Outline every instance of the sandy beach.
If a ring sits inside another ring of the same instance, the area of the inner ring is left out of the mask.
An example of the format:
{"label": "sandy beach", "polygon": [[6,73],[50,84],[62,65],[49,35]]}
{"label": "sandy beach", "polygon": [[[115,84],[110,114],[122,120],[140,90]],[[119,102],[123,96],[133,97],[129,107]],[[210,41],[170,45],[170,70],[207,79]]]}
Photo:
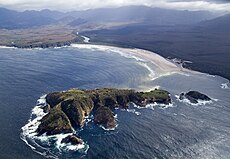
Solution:
{"label": "sandy beach", "polygon": [[[188,76],[192,74],[205,74],[200,72],[183,68],[183,66],[175,63],[153,52],[141,49],[133,48],[124,48],[112,46],[105,45],[85,44],[72,44],[69,46],[64,46],[67,47],[72,47],[82,49],[94,49],[103,51],[107,52],[111,52],[120,54],[120,55],[128,58],[132,58],[136,60],[137,60],[137,62],[148,70],[149,70],[149,77],[153,80],[158,78],[164,76],[170,75],[176,73],[186,75]],[[14,48],[15,50],[15,47],[0,46],[0,48],[6,49],[9,48]],[[32,48],[35,49],[43,49],[41,48]],[[63,48],[61,47],[55,47],[58,48]]]}
{"label": "sandy beach", "polygon": [[204,74],[202,73],[184,68],[182,66],[178,65],[153,52],[141,49],[133,48],[123,48],[111,46],[103,45],[83,44],[72,44],[71,47],[73,47],[85,49],[95,49],[105,51],[110,51],[115,53],[119,53],[122,56],[129,58],[133,58],[137,60],[141,65],[147,68],[150,72],[151,79],[153,80],[162,76],[165,76],[170,75],[175,73],[182,74],[189,76],[191,74]]}

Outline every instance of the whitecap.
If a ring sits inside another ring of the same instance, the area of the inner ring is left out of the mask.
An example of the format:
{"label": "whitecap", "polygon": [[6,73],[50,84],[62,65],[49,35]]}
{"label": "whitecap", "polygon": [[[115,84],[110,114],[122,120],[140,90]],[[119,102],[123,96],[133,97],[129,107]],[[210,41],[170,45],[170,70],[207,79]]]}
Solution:
{"label": "whitecap", "polygon": [[[103,130],[108,131],[113,131],[118,127],[118,123],[117,123],[115,127],[111,128],[106,128],[102,125],[99,125],[99,128],[100,126]],[[117,114],[114,114],[115,121],[118,122],[118,116]]]}
{"label": "whitecap", "polygon": [[173,103],[167,104],[162,104],[158,103],[154,102],[156,103],[152,103],[145,105],[147,106],[139,106],[134,103],[132,103],[133,106],[138,109],[149,109],[153,110],[157,107],[161,108],[162,109],[166,109],[170,107],[173,107]]}
{"label": "whitecap", "polygon": [[17,49],[17,47],[9,46],[0,46],[0,49]]}
{"label": "whitecap", "polygon": [[73,145],[69,143],[68,144],[60,142],[63,140],[63,139],[70,135],[74,135],[73,133],[70,133],[66,134],[61,134],[50,136],[48,137],[50,138],[54,138],[52,139],[56,140],[56,144],[55,142],[56,147],[60,152],[64,150],[65,151],[76,151],[82,149],[86,149],[84,148],[88,149],[88,144],[87,146],[84,142],[81,144]]}
{"label": "whitecap", "polygon": [[94,117],[92,116],[94,115],[89,115],[91,116],[85,116],[84,121],[85,125],[88,125],[89,121],[90,123]]}
{"label": "whitecap", "polygon": [[229,83],[229,82],[225,83],[222,83],[221,86],[222,89],[229,89],[229,85],[228,87]]}
{"label": "whitecap", "polygon": [[[36,131],[41,122],[40,121],[44,116],[48,114],[44,112],[43,107],[47,105],[46,101],[45,99],[46,95],[44,95],[37,100],[37,105],[33,108],[31,112],[32,112],[27,124],[21,128],[22,131],[20,137],[31,149],[38,153],[42,155],[48,155],[44,152],[40,152],[43,151],[47,151],[47,148],[44,148],[40,143],[45,144],[43,145],[47,144],[46,146],[53,148],[52,147],[50,143],[54,143],[54,144],[59,151],[75,151],[83,149],[86,153],[89,147],[86,143],[83,142],[82,144],[74,145],[69,144],[61,143],[62,139],[63,139],[69,135],[73,135],[77,132],[73,129],[73,133],[63,134],[52,135],[48,136],[45,134],[38,136],[38,134]],[[48,157],[55,157],[55,155],[50,152],[51,153]]]}
{"label": "whitecap", "polygon": [[133,113],[137,115],[138,116],[142,114],[134,109],[126,109],[127,112]]}
{"label": "whitecap", "polygon": [[118,124],[116,124],[116,126],[112,128],[105,128],[103,125],[99,125],[99,128],[100,126],[103,130],[108,131],[114,131],[118,126]]}

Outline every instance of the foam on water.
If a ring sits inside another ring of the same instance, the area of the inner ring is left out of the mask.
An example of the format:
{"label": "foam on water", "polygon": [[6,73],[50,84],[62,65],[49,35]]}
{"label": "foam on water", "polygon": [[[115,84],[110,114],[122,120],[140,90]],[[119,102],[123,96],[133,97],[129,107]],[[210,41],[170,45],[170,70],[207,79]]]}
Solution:
{"label": "foam on water", "polygon": [[[61,153],[63,152],[76,151],[84,151],[86,154],[89,147],[86,143],[78,145],[74,145],[61,143],[62,139],[69,135],[73,135],[77,133],[75,132],[67,134],[61,134],[50,136],[43,135],[38,137],[36,131],[39,125],[39,120],[47,113],[44,113],[42,107],[46,105],[45,96],[43,96],[37,101],[37,105],[33,108],[31,117],[26,125],[22,129],[22,133],[21,137],[24,142],[28,145],[36,152],[44,155],[48,154],[43,152],[49,149],[50,151],[50,147],[46,147],[43,145],[49,145],[53,140],[55,148]],[[125,57],[135,59],[137,63],[145,68],[149,71],[149,79],[147,76],[147,80],[153,80],[159,77],[166,76],[179,72],[163,72],[164,73],[160,74],[155,69],[154,65],[148,61],[132,55],[128,50],[120,50],[115,48],[105,47],[104,46],[94,47],[85,45],[82,49],[88,48],[93,51],[98,50],[108,52],[116,52]],[[145,106],[146,107],[141,107],[134,104],[127,109],[121,110],[128,113],[132,113],[138,116],[144,114],[142,109],[149,109],[153,110],[160,109],[166,109],[174,106],[174,104],[167,104],[169,105],[153,103]],[[176,96],[177,100],[186,104],[193,105],[203,105],[210,104],[215,101],[219,101],[216,99],[212,99],[212,101],[200,101],[196,104],[190,103],[187,99],[179,100],[179,96]],[[93,116],[91,115],[86,117],[85,118],[85,127],[81,130],[85,130],[88,128],[87,125],[91,127]],[[101,125],[99,125],[103,130],[107,131],[112,131],[117,129],[118,123],[115,128],[107,129]],[[221,88],[226,89],[230,88],[228,86],[229,82],[225,84],[222,80]],[[184,72],[180,72],[180,73],[186,76],[191,76],[192,79],[194,75],[189,72]],[[179,115],[177,116],[182,116],[186,119],[186,115],[179,113],[173,113],[174,116]],[[148,88],[159,88],[161,84],[156,83],[157,86],[148,86]],[[50,154],[51,157],[56,157],[56,152]],[[37,142],[38,140],[45,144],[41,144]],[[117,115],[114,116],[118,122]],[[220,82],[217,86],[220,87]],[[76,48],[81,48],[81,46],[80,46]],[[162,87],[166,88],[164,85]],[[121,125],[123,124],[119,123],[121,127]]]}
{"label": "foam on water", "polygon": [[224,89],[229,89],[229,82],[228,82],[221,84],[221,88]]}
{"label": "foam on water", "polygon": [[87,152],[88,148],[89,148],[87,144],[86,146],[84,142],[81,144],[75,145],[69,144],[71,143],[65,144],[67,143],[61,143],[61,141],[65,138],[70,135],[74,135],[73,133],[69,133],[67,134],[61,134],[50,136],[50,138],[56,138],[56,140],[57,140],[55,144],[58,150],[61,151],[76,151],[81,149],[85,149],[86,148],[85,152]]}
{"label": "foam on water", "polygon": [[179,95],[175,95],[175,96],[177,100],[186,104],[193,105],[194,106],[198,106],[202,105],[211,104],[213,103],[213,100],[215,101],[219,101],[217,100],[219,99],[213,99],[209,101],[202,100],[198,100],[198,103],[191,103],[190,100],[189,100],[185,98],[181,100],[180,98],[179,100]]}
{"label": "foam on water", "polygon": [[[174,106],[173,103],[167,104],[161,104],[154,102],[156,103],[152,103],[145,105],[147,106],[142,107],[144,106],[139,106],[134,103],[131,103],[135,109],[130,109],[129,113],[130,112],[134,112],[134,113],[137,112],[137,115],[140,115],[141,113],[136,111],[135,108],[136,109],[149,109],[153,110],[157,107],[159,107],[161,109],[166,109]],[[133,111],[135,110],[135,112]]]}
{"label": "foam on water", "polygon": [[0,49],[18,49],[15,47],[3,46],[0,46]]}
{"label": "foam on water", "polygon": [[138,116],[142,114],[141,113],[135,109],[129,108],[127,109],[121,109],[121,111],[125,111],[129,113],[132,113]]}
{"label": "foam on water", "polygon": [[88,123],[92,121],[94,117],[92,116],[94,115],[89,115],[91,116],[87,116],[84,118],[84,122],[87,127]]}
{"label": "foam on water", "polygon": [[[136,60],[138,64],[145,68],[150,72],[149,75],[150,80],[154,80],[156,79],[164,76],[168,76],[176,73],[180,73],[185,75],[189,75],[186,73],[178,70],[180,70],[178,67],[177,71],[160,70],[162,69],[156,65],[153,61],[148,61],[145,59],[137,56],[136,53],[136,52],[143,52],[144,54],[153,55],[154,55],[156,59],[161,60],[163,60],[163,62],[173,64],[171,63],[159,55],[152,52],[150,54],[148,51],[139,49],[131,49],[119,48],[111,46],[96,45],[82,44],[72,44],[71,47],[83,49],[88,49],[93,51],[97,50],[109,53],[117,53],[122,56],[127,58],[134,59]],[[156,67],[150,67],[148,63],[150,63],[149,62],[155,66]],[[135,53],[133,53],[134,51]],[[157,70],[159,71],[156,71]]]}
{"label": "foam on water", "polygon": [[118,124],[115,124],[117,125],[113,128],[105,128],[104,126],[100,125],[98,126],[101,127],[103,130],[108,131],[114,131],[118,126]]}
{"label": "foam on water", "polygon": [[[75,145],[61,143],[62,139],[63,139],[69,135],[75,135],[76,130],[73,130],[73,133],[63,134],[52,135],[48,136],[45,134],[38,136],[38,134],[36,131],[41,122],[40,121],[47,113],[43,112],[43,107],[47,105],[45,97],[47,96],[45,95],[44,95],[37,100],[37,104],[32,110],[32,112],[27,124],[21,128],[22,131],[20,137],[31,149],[40,154],[43,155],[47,156],[47,151],[51,151],[52,152],[53,147],[55,147],[61,152],[64,151],[64,152],[73,151],[83,150],[85,154],[86,153],[87,153],[89,147],[86,143]],[[53,153],[49,153],[47,157],[51,157],[56,158],[57,156]],[[52,143],[54,143],[54,144],[52,148]]]}
{"label": "foam on water", "polygon": [[118,123],[118,115],[116,114],[114,114],[114,117],[117,123],[115,127],[111,128],[106,128],[102,125],[99,125],[99,128],[100,126],[103,130],[108,131],[113,131],[117,128],[119,124]]}

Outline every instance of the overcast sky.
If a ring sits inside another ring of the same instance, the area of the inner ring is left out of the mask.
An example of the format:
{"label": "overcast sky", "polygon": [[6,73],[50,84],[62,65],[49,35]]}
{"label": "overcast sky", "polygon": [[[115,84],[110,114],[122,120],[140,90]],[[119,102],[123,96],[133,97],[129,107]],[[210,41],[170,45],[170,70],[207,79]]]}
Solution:
{"label": "overcast sky", "polygon": [[153,7],[168,8],[172,9],[189,10],[199,10],[222,11],[229,11],[230,13],[230,0],[217,0],[219,1],[213,0],[0,0],[0,7],[4,7],[12,9],[21,10],[38,10],[45,9],[60,10],[64,11],[75,10],[83,10],[96,8],[109,7],[116,7],[128,5],[145,5]]}

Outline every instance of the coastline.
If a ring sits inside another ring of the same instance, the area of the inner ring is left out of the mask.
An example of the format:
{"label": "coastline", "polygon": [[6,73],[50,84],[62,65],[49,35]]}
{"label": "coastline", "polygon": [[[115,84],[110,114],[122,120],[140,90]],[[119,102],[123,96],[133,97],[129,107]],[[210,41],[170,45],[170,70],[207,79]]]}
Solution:
{"label": "coastline", "polygon": [[[135,48],[124,48],[113,46],[104,45],[88,44],[71,44],[70,47],[72,47],[84,49],[96,49],[104,51],[109,51],[120,54],[122,56],[135,59],[140,64],[148,70],[149,70],[152,78],[152,80],[153,80],[160,77],[170,75],[175,73],[182,74],[189,76],[189,73],[196,74],[206,74],[196,71],[187,69],[182,66],[177,65],[171,61],[166,59],[158,54],[153,52],[141,49]],[[153,77],[152,76],[154,76],[154,73],[152,73],[151,69],[148,64],[155,66],[154,71],[155,73],[156,71],[155,77]]]}
{"label": "coastline", "polygon": [[[218,77],[225,79],[227,84],[228,82],[229,84],[230,80],[224,77],[217,75],[212,75],[208,73],[201,72],[187,68],[183,64],[179,65],[171,60],[163,57],[160,55],[154,52],[142,49],[136,48],[132,48],[124,47],[109,45],[93,43],[90,43],[88,40],[91,40],[89,39],[84,39],[82,43],[73,43],[68,45],[60,46],[50,46],[46,48],[38,47],[29,48],[25,47],[21,48],[20,47],[6,46],[0,46],[0,49],[13,49],[38,50],[50,48],[56,49],[67,48],[69,47],[86,49],[98,49],[103,51],[110,50],[115,53],[119,53],[120,55],[128,58],[132,58],[137,60],[140,64],[141,65],[151,72],[149,66],[146,65],[147,61],[154,65],[159,67],[154,71],[158,71],[158,77],[154,77],[150,75],[152,80],[154,80],[160,77],[170,75],[175,73],[182,74],[189,76],[189,73],[196,74],[211,76],[220,76]],[[87,40],[88,42],[83,42]]]}
{"label": "coastline", "polygon": [[[169,61],[160,56],[160,57],[156,55],[151,55],[154,53],[139,49],[132,49],[122,48],[118,49],[115,47],[110,47],[100,46],[103,48],[100,49],[106,49],[105,53],[101,56],[109,54],[110,56],[110,52],[115,55],[111,50],[113,50],[117,51],[117,56],[117,57],[121,56],[118,54],[122,54],[122,55],[127,57],[128,58],[134,58],[132,59],[135,63],[137,61],[134,60],[135,59],[141,63],[146,63],[146,60],[152,60],[148,58],[150,57],[148,56],[154,57],[156,56],[155,60],[162,65],[163,68],[159,68],[162,69],[169,69],[166,67],[170,67],[176,65],[171,63],[171,61]],[[96,53],[100,51],[95,51],[95,54],[93,50],[92,51],[84,49],[71,48],[72,46],[69,47],[65,48],[57,48],[58,53],[59,52],[64,52],[64,50],[67,52],[71,51],[74,53],[70,55],[70,59],[72,55],[74,57],[76,54],[73,52],[78,52],[78,50],[82,51],[84,53],[81,55],[86,55],[87,57],[90,53],[91,54],[98,55]],[[62,150],[63,150],[63,154],[65,153],[66,145],[61,145],[60,142],[64,137],[65,136],[53,136],[51,137],[58,141],[57,142],[58,147],[55,147],[55,149],[58,148]],[[138,108],[131,108],[126,111],[132,115],[134,114],[136,116],[141,115],[139,114],[144,115],[143,110],[139,110]],[[41,52],[47,52],[49,49],[41,51],[37,50],[32,51],[28,50],[24,50],[19,49],[20,52],[25,53],[25,55],[29,55],[30,57],[29,53],[34,52],[39,55]],[[7,53],[12,52],[13,58],[14,56],[14,51],[17,52],[17,50],[6,49],[4,50],[0,50],[7,55]],[[154,105],[148,105],[148,110],[154,110],[159,109]],[[174,105],[170,106],[162,106],[158,108],[161,109],[165,109],[169,107],[170,107],[170,111],[172,106]],[[88,45],[82,45],[84,44],[78,46],[86,47],[87,46],[92,48],[94,46]],[[42,142],[45,142],[49,140],[48,139],[43,137],[40,139],[47,139],[47,140],[42,140]],[[65,59],[66,55],[62,53],[58,56],[62,55]],[[69,145],[68,149],[72,149],[72,145]],[[84,151],[82,150],[78,150],[77,146],[75,151]],[[28,125],[27,125],[29,129],[34,128]],[[32,143],[28,140],[27,144],[31,144]],[[142,58],[142,54],[144,54],[145,59]],[[184,79],[188,79],[193,78],[193,76]],[[175,83],[180,83],[179,81],[175,80]],[[87,146],[87,145],[82,149],[86,150]],[[174,93],[172,97],[175,101]],[[40,100],[37,105],[42,103]],[[136,54],[140,56],[139,57],[135,56]],[[177,68],[180,72],[180,67]],[[124,60],[130,61],[129,60],[129,59],[125,59]],[[118,69],[119,67],[119,60],[118,62]],[[50,50],[54,51],[56,50],[52,49]],[[169,65],[165,66],[165,63]],[[87,139],[85,140],[86,142],[84,143],[87,143]],[[164,88],[168,88],[166,87],[163,85]],[[58,65],[60,64],[57,61]],[[210,77],[210,78],[211,79],[214,77]],[[153,68],[154,70],[154,67],[149,68]],[[23,141],[26,142],[27,140]],[[36,152],[39,153],[40,151]],[[97,46],[97,47],[101,47],[99,46]],[[93,147],[94,146],[90,147],[93,148]],[[46,60],[49,61],[51,60]],[[209,78],[209,77],[205,77],[208,78]],[[120,124],[119,127],[120,129]],[[35,151],[37,150],[32,150]]]}

